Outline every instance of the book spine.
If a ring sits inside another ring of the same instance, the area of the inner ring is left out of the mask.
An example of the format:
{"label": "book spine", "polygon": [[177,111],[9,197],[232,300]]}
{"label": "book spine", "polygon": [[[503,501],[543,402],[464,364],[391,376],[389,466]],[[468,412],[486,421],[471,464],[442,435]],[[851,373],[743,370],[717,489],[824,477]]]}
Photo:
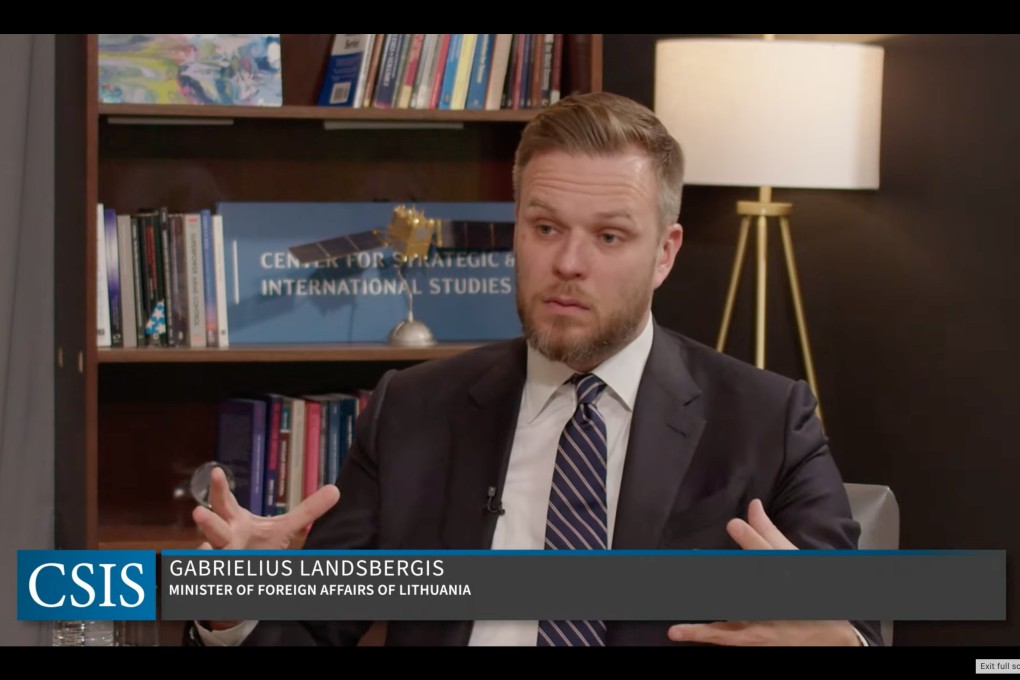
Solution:
{"label": "book spine", "polygon": [[311,399],[306,401],[305,446],[303,466],[303,486],[302,499],[306,498],[317,490],[320,486],[319,475],[319,458],[321,415],[321,403]]}
{"label": "book spine", "polygon": [[550,104],[554,104],[560,100],[562,96],[562,77],[564,38],[564,34],[554,34],[553,52],[552,69],[550,91]]}
{"label": "book spine", "polygon": [[106,249],[105,244],[106,236],[103,204],[97,205],[96,222],[96,338],[98,347],[111,347],[111,329],[109,293]]}
{"label": "book spine", "polygon": [[503,104],[503,95],[507,78],[507,73],[509,65],[513,39],[513,34],[494,34],[490,73],[487,85],[484,106],[484,110],[499,110]]}
{"label": "book spine", "polygon": [[438,46],[439,34],[425,34],[423,42],[421,55],[412,91],[410,103],[411,108],[418,109],[427,108],[429,86],[434,69],[436,51]]}
{"label": "book spine", "polygon": [[264,481],[264,495],[262,499],[262,515],[269,516],[275,514],[280,434],[280,425],[282,410],[282,397],[278,395],[269,395],[267,399],[266,450]]}
{"label": "book spine", "polygon": [[117,215],[117,225],[118,255],[121,295],[121,307],[123,346],[127,348],[137,347],[136,284],[133,258],[131,217],[126,214]]}
{"label": "book spine", "polygon": [[117,230],[117,215],[115,210],[111,208],[104,208],[104,219],[102,227],[105,231],[104,239],[109,303],[110,329],[110,343],[112,347],[124,347],[121,281],[119,262],[119,244]]}
{"label": "book spine", "polygon": [[443,74],[438,109],[450,110],[452,102],[464,34],[450,34]]}
{"label": "book spine", "polygon": [[397,89],[397,80],[399,76],[400,59],[403,52],[404,34],[387,34],[386,44],[380,65],[380,71],[378,81],[373,99],[373,106],[377,108],[392,108]]}
{"label": "book spine", "polygon": [[171,232],[170,216],[167,208],[162,208],[160,212],[159,227],[159,238],[161,273],[161,284],[163,292],[165,325],[166,329],[163,338],[163,342],[166,346],[173,347],[177,346],[176,337],[176,329],[174,325],[175,309],[178,302],[173,295],[174,282],[173,278],[174,273],[170,250]]}
{"label": "book spine", "polygon": [[454,88],[452,95],[450,109],[455,110],[464,110],[465,106],[472,65],[474,61],[475,49],[477,45],[479,34],[464,34],[457,65]]}
{"label": "book spine", "polygon": [[148,307],[146,277],[146,273],[144,265],[144,247],[143,228],[141,216],[137,215],[129,215],[131,229],[132,245],[132,266],[134,270],[135,303],[136,317],[136,346],[141,347],[147,346],[148,339],[145,331],[148,317]]}
{"label": "book spine", "polygon": [[292,402],[290,454],[288,464],[288,481],[286,511],[294,509],[303,499],[303,488],[307,406],[305,400],[301,398],[294,398]]}
{"label": "book spine", "polygon": [[366,77],[365,90],[358,106],[363,107],[371,107],[378,78],[379,68],[386,40],[386,34],[375,34],[373,40],[371,55]]}
{"label": "book spine", "polygon": [[262,500],[264,496],[266,448],[265,436],[266,432],[266,403],[260,400],[252,400],[254,416],[251,428],[251,434],[252,444],[250,452],[251,486],[249,493],[248,510],[255,514],[262,514]]}
{"label": "book spine", "polygon": [[159,282],[160,278],[160,273],[158,249],[158,213],[146,213],[141,216],[143,256],[147,308],[145,318],[145,328],[146,346],[153,347],[162,345],[162,336],[165,331],[165,322],[163,316],[163,304]]}
{"label": "book spine", "polygon": [[200,216],[194,213],[185,214],[185,265],[187,273],[186,282],[186,294],[188,302],[188,339],[190,347],[207,347],[205,328],[205,292],[203,255]]}
{"label": "book spine", "polygon": [[218,347],[218,315],[216,297],[215,253],[214,253],[212,229],[212,212],[207,209],[200,211],[204,288],[205,322],[206,347]]}
{"label": "book spine", "polygon": [[448,58],[451,39],[452,34],[440,34],[434,62],[433,71],[430,78],[428,100],[426,108],[433,110],[440,108],[442,89]]}
{"label": "book spine", "polygon": [[225,270],[226,253],[224,248],[223,219],[221,215],[212,215],[213,240],[216,300],[218,346],[222,348],[229,347],[229,341],[227,293]]}
{"label": "book spine", "polygon": [[411,98],[420,66],[425,34],[410,34],[410,41],[407,51],[406,66],[403,72],[396,101],[396,108],[411,108]]}
{"label": "book spine", "polygon": [[356,83],[356,87],[352,103],[352,107],[364,107],[365,96],[368,85],[368,75],[375,46],[376,34],[366,34],[364,50],[362,51]]}
{"label": "book spine", "polygon": [[465,105],[465,109],[472,110],[480,110],[484,109],[486,101],[488,81],[491,76],[493,41],[495,34],[478,34],[477,42],[471,67]]}
{"label": "book spine", "polygon": [[185,347],[189,346],[189,331],[188,308],[186,259],[185,255],[186,247],[184,229],[184,215],[179,213],[170,215],[170,240],[169,244],[171,273],[171,294],[173,301],[172,315],[173,339],[176,346]]}
{"label": "book spine", "polygon": [[290,463],[293,430],[292,426],[293,418],[293,398],[283,397],[281,401],[278,451],[276,468],[275,497],[272,510],[266,514],[280,515],[286,513],[288,504]]}

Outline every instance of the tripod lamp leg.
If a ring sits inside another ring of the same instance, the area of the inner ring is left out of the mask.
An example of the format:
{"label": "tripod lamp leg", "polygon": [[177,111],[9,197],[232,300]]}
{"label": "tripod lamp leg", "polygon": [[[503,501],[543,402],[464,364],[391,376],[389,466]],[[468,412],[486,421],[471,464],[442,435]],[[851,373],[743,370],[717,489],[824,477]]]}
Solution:
{"label": "tripod lamp leg", "polygon": [[739,285],[739,280],[743,262],[745,257],[750,223],[750,216],[744,216],[741,220],[735,256],[719,334],[717,341],[716,349],[720,352],[724,351],[736,295]]}
{"label": "tripod lamp leg", "polygon": [[822,416],[819,396],[806,325],[798,276],[793,251],[788,217],[780,217],[780,227],[786,265],[788,272],[791,288],[799,336],[804,362],[806,375],[811,389],[819,403],[816,410],[819,420]]}

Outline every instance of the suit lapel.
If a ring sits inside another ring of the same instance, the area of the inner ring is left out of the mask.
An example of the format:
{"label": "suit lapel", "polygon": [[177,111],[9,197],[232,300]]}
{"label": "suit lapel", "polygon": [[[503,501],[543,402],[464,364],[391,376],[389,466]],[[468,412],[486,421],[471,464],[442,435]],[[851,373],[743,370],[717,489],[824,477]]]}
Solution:
{"label": "suit lapel", "polygon": [[613,549],[653,549],[658,547],[664,526],[703,430],[704,420],[688,406],[700,396],[700,390],[685,366],[678,342],[656,325],[651,350],[642,377],[636,400],[618,502],[613,542]]}
{"label": "suit lapel", "polygon": [[508,350],[495,356],[489,368],[468,390],[462,407],[451,420],[447,502],[443,523],[443,542],[446,549],[486,549],[490,547],[497,515],[485,510],[488,488],[502,489],[514,437],[521,396],[526,376],[526,350],[523,340],[509,344]]}
{"label": "suit lapel", "polygon": [[[521,396],[526,376],[526,346],[522,340],[511,344],[506,352],[498,354],[484,373],[467,391],[461,407],[451,420],[449,439],[451,449],[448,461],[446,505],[443,521],[442,540],[444,549],[489,549],[498,516],[486,510],[487,490],[494,486],[498,494],[503,486],[515,432]],[[430,623],[432,633],[445,644],[465,645],[469,644],[473,621],[441,621]]]}

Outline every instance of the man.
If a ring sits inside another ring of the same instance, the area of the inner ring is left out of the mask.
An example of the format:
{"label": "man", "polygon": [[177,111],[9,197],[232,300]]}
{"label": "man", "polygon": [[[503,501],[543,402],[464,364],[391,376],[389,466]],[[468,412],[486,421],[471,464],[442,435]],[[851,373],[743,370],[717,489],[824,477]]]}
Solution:
{"label": "man", "polygon": [[[491,345],[459,356],[385,374],[358,422],[356,440],[335,486],[325,486],[285,517],[257,518],[236,505],[219,471],[214,477],[212,511],[198,507],[193,515],[212,548],[282,548],[312,520],[306,548],[459,549],[613,548],[618,549],[744,549],[855,548],[859,532],[806,385],[751,367],[658,326],[651,317],[652,295],[670,273],[684,233],[678,223],[684,166],[680,147],[648,108],[610,93],[568,97],[536,117],[524,130],[514,166],[516,295],[525,338]],[[667,622],[394,622],[389,623],[387,643],[422,645],[650,645],[674,643],[824,645],[880,644],[875,624],[840,622],[729,622],[671,625]],[[219,622],[195,627],[191,639],[204,644],[355,644],[368,622]]]}

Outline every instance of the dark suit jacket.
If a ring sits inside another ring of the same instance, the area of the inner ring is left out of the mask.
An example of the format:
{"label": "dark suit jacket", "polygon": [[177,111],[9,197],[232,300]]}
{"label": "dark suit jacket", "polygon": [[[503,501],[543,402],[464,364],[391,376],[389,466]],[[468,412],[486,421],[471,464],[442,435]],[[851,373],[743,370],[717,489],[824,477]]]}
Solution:
{"label": "dark suit jacket", "polygon": [[[799,548],[841,549],[856,547],[859,531],[820,424],[814,413],[815,401],[805,383],[754,368],[656,325],[651,351],[638,391],[619,498],[613,549],[737,549],[724,529],[728,519],[745,516],[749,500],[759,497],[778,528]],[[489,345],[457,356],[387,373],[376,387],[369,408],[359,417],[356,438],[339,478],[341,501],[312,528],[305,547],[327,549],[489,549],[497,516],[484,510],[488,487],[502,488],[526,376],[526,345],[521,339]],[[369,622],[261,622],[245,644],[356,644]],[[388,624],[387,645],[463,645],[469,642],[472,622],[393,621]],[[671,645],[665,633],[670,622],[626,622],[607,622],[609,645]],[[873,646],[881,643],[876,622],[853,622]]]}

